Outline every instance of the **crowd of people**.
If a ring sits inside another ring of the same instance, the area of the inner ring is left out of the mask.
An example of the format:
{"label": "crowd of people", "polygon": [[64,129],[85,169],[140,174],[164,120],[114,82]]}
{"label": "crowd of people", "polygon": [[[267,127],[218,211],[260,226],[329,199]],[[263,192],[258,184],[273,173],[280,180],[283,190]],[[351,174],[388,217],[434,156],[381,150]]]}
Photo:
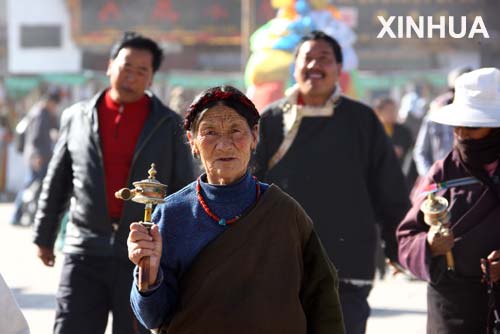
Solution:
{"label": "crowd of people", "polygon": [[[31,147],[25,154],[31,170],[29,185],[43,178],[36,214],[33,220],[38,255],[45,266],[55,265],[54,247],[64,213],[69,212],[64,245],[63,268],[58,290],[54,333],[104,333],[110,311],[113,315],[113,333],[148,333],[151,328],[158,333],[329,333],[364,334],[370,313],[369,296],[375,276],[377,249],[383,245],[383,254],[394,273],[403,267],[416,277],[428,282],[428,333],[493,333],[500,328],[497,300],[500,275],[500,237],[496,226],[500,213],[500,70],[460,68],[450,73],[449,91],[429,104],[415,92],[402,99],[398,114],[398,102],[389,96],[381,96],[369,106],[343,95],[339,82],[343,61],[342,48],[333,37],[315,30],[301,39],[295,51],[294,84],[283,96],[259,113],[252,101],[233,86],[215,86],[200,93],[187,108],[183,119],[147,90],[164,57],[156,41],[135,33],[127,33],[112,47],[108,68],[109,86],[87,101],[79,102],[62,111],[59,127],[51,111],[58,106],[55,91],[32,113],[47,132],[26,140],[33,146],[42,140],[44,149]],[[159,179],[169,187],[166,202],[155,208],[150,229],[141,223],[143,206],[115,198],[115,191],[143,178],[154,161]],[[448,213],[439,228],[431,225],[421,209],[427,194],[446,200]],[[146,289],[139,289],[139,269],[148,271]],[[451,253],[455,260],[453,268],[445,261]],[[20,221],[17,213],[12,223]]]}

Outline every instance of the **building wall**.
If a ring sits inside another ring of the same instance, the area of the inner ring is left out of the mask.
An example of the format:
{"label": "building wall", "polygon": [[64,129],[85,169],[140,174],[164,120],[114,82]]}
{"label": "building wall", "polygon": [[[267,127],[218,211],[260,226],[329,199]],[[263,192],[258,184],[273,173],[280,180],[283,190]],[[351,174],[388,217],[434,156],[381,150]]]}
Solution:
{"label": "building wall", "polygon": [[481,52],[481,66],[486,67],[495,67],[500,68],[500,21],[498,18],[498,13],[500,9],[500,1],[483,0],[485,8],[485,23],[491,36],[489,40],[482,44],[480,48]]}
{"label": "building wall", "polygon": [[7,68],[7,50],[6,45],[7,41],[6,32],[6,0],[0,0],[0,78],[5,76]]}
{"label": "building wall", "polygon": [[[6,7],[7,29],[8,72],[12,74],[55,73],[79,72],[81,68],[81,53],[71,38],[70,19],[65,0],[45,0],[41,1],[25,0],[7,0]],[[50,42],[45,45],[42,38],[32,38],[37,36],[37,32],[48,26],[59,29],[60,33],[59,45]],[[31,42],[35,42],[36,46],[26,46],[26,41],[30,40],[26,34],[22,34],[23,29],[31,32]]]}

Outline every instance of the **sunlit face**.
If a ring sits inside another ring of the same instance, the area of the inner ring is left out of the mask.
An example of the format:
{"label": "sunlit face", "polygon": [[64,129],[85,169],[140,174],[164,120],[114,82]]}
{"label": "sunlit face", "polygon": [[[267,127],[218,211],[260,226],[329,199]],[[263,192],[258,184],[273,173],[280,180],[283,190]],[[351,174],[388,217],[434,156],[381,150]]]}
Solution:
{"label": "sunlit face", "polygon": [[294,71],[294,77],[299,86],[300,91],[306,102],[313,101],[313,104],[324,104],[332,94],[338,81],[341,70],[341,64],[338,64],[332,47],[325,40],[311,40],[303,43],[298,51]]}
{"label": "sunlit face", "polygon": [[151,85],[153,76],[153,57],[152,53],[146,50],[130,48],[122,48],[115,59],[110,60],[107,71],[110,81],[111,89],[109,90],[114,101],[126,103],[137,101],[144,96],[144,91]]}
{"label": "sunlit face", "polygon": [[188,132],[188,137],[193,153],[199,156],[207,174],[208,182],[212,184],[230,184],[238,180],[246,173],[251,156],[251,153],[256,147],[258,139],[258,125],[255,125],[251,130],[245,118],[229,107],[221,105],[216,105],[205,112],[193,132]]}
{"label": "sunlit face", "polygon": [[454,133],[455,137],[459,140],[477,140],[482,139],[489,135],[491,133],[492,129],[493,128],[479,127],[454,127]]}

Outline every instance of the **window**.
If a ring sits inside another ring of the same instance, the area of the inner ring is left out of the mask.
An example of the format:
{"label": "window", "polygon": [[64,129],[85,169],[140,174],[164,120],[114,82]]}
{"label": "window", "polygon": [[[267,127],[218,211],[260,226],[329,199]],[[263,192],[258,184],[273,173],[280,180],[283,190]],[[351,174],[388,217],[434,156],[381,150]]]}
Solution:
{"label": "window", "polygon": [[21,47],[26,48],[35,48],[44,47],[57,48],[61,47],[62,42],[61,31],[61,26],[57,25],[35,25],[31,26],[21,26]]}

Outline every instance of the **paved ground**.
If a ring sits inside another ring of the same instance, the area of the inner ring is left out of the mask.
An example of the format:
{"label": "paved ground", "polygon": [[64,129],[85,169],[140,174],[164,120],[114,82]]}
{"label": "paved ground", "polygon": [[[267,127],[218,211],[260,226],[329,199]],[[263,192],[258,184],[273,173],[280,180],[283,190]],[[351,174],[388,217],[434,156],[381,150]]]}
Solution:
{"label": "paved ground", "polygon": [[424,282],[416,281],[410,281],[401,275],[393,278],[387,278],[383,280],[377,280],[370,296],[369,301],[372,308],[372,314],[368,323],[367,334],[426,334],[426,287]]}
{"label": "paved ground", "polygon": [[[7,223],[13,208],[11,204],[0,203],[0,234],[2,238],[0,257],[0,271],[14,293],[31,328],[32,334],[48,334],[52,332],[55,302],[55,295],[62,256],[60,254],[56,259],[56,266],[52,268],[45,267],[36,256],[36,250],[31,241],[31,228],[13,227]],[[372,307],[372,316],[369,320],[367,334],[418,334],[425,333],[425,284],[421,282],[409,281],[403,277],[396,277],[383,280],[377,280],[370,297],[370,303]]]}

